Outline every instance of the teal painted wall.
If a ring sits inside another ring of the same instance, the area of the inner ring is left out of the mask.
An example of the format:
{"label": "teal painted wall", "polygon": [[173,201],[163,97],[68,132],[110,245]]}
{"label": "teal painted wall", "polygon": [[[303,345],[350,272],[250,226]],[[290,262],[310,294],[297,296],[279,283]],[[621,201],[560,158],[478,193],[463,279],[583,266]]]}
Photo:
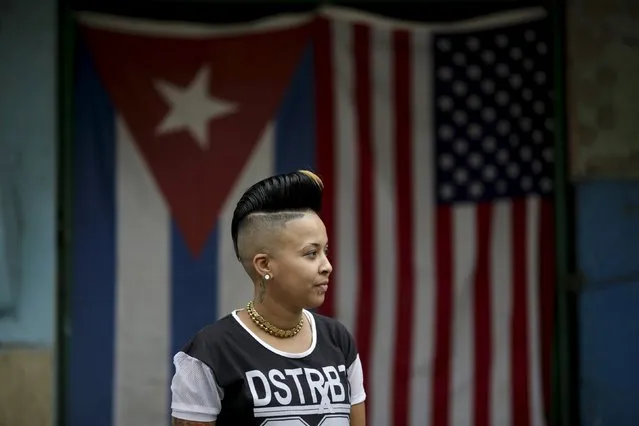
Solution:
{"label": "teal painted wall", "polygon": [[[55,197],[56,179],[55,170],[56,106],[55,92],[56,78],[56,2],[52,0],[22,0],[0,3],[0,122],[0,189],[5,196],[4,222],[10,227],[5,233],[13,239],[7,247],[16,267],[12,271],[12,282],[17,284],[14,294],[16,303],[15,309],[0,317],[0,344],[16,344],[51,345],[54,339],[55,255]],[[7,199],[11,210],[17,213],[17,221],[12,220],[7,213]],[[0,296],[7,298],[6,290]]]}

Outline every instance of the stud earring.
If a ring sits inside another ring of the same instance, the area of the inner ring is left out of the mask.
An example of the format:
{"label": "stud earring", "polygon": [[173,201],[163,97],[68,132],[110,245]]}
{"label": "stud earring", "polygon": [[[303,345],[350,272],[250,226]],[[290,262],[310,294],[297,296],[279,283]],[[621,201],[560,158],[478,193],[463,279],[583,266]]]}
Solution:
{"label": "stud earring", "polygon": [[265,279],[263,280],[269,280],[271,279],[271,275],[269,274],[265,274],[263,278]]}

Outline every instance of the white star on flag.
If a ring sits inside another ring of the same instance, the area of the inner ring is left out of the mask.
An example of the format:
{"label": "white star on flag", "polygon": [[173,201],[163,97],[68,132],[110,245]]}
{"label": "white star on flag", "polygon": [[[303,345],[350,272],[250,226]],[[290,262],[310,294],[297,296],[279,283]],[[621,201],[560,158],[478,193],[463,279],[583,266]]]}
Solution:
{"label": "white star on flag", "polygon": [[208,124],[210,120],[234,113],[238,110],[237,104],[210,95],[209,79],[210,71],[209,66],[203,66],[187,87],[180,87],[165,81],[158,81],[155,86],[158,91],[164,98],[170,106],[170,110],[156,129],[156,133],[160,134],[183,130],[189,131],[192,136],[201,149],[207,150],[211,144],[208,135]]}

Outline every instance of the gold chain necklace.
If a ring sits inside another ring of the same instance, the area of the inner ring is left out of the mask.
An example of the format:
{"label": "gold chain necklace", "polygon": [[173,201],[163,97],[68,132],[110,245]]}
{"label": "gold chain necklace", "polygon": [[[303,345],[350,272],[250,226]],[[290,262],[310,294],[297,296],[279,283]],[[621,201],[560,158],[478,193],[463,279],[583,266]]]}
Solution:
{"label": "gold chain necklace", "polygon": [[282,329],[272,324],[261,316],[255,309],[251,300],[247,305],[247,312],[252,321],[263,330],[269,334],[279,338],[289,338],[295,336],[302,329],[304,322],[304,315],[302,314],[299,321],[295,327],[287,330]]}

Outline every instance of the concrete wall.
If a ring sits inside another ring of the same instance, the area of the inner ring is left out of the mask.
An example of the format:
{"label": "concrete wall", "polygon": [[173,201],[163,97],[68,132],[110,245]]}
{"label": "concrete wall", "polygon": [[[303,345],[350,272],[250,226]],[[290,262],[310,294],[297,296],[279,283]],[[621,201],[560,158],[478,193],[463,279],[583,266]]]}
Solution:
{"label": "concrete wall", "polygon": [[52,424],[53,401],[52,364],[51,348],[27,348],[15,347],[10,349],[0,350],[0,375],[2,382],[0,389],[0,425],[15,426],[47,426]]}
{"label": "concrete wall", "polygon": [[567,30],[568,44],[569,74],[567,85],[570,101],[569,130],[571,134],[572,162],[571,172],[574,180],[629,178],[639,179],[639,123],[636,106],[639,88],[639,0],[566,0],[568,7],[568,26]]}
{"label": "concrete wall", "polygon": [[54,340],[55,248],[55,150],[56,128],[55,73],[56,5],[54,0],[1,0],[0,6],[0,156],[3,160],[2,175],[3,194],[13,193],[10,206],[17,215],[16,227],[9,230],[14,233],[10,246],[14,261],[12,271],[14,309],[5,309],[0,321],[0,425],[49,425],[51,421],[53,380],[52,351]]}

